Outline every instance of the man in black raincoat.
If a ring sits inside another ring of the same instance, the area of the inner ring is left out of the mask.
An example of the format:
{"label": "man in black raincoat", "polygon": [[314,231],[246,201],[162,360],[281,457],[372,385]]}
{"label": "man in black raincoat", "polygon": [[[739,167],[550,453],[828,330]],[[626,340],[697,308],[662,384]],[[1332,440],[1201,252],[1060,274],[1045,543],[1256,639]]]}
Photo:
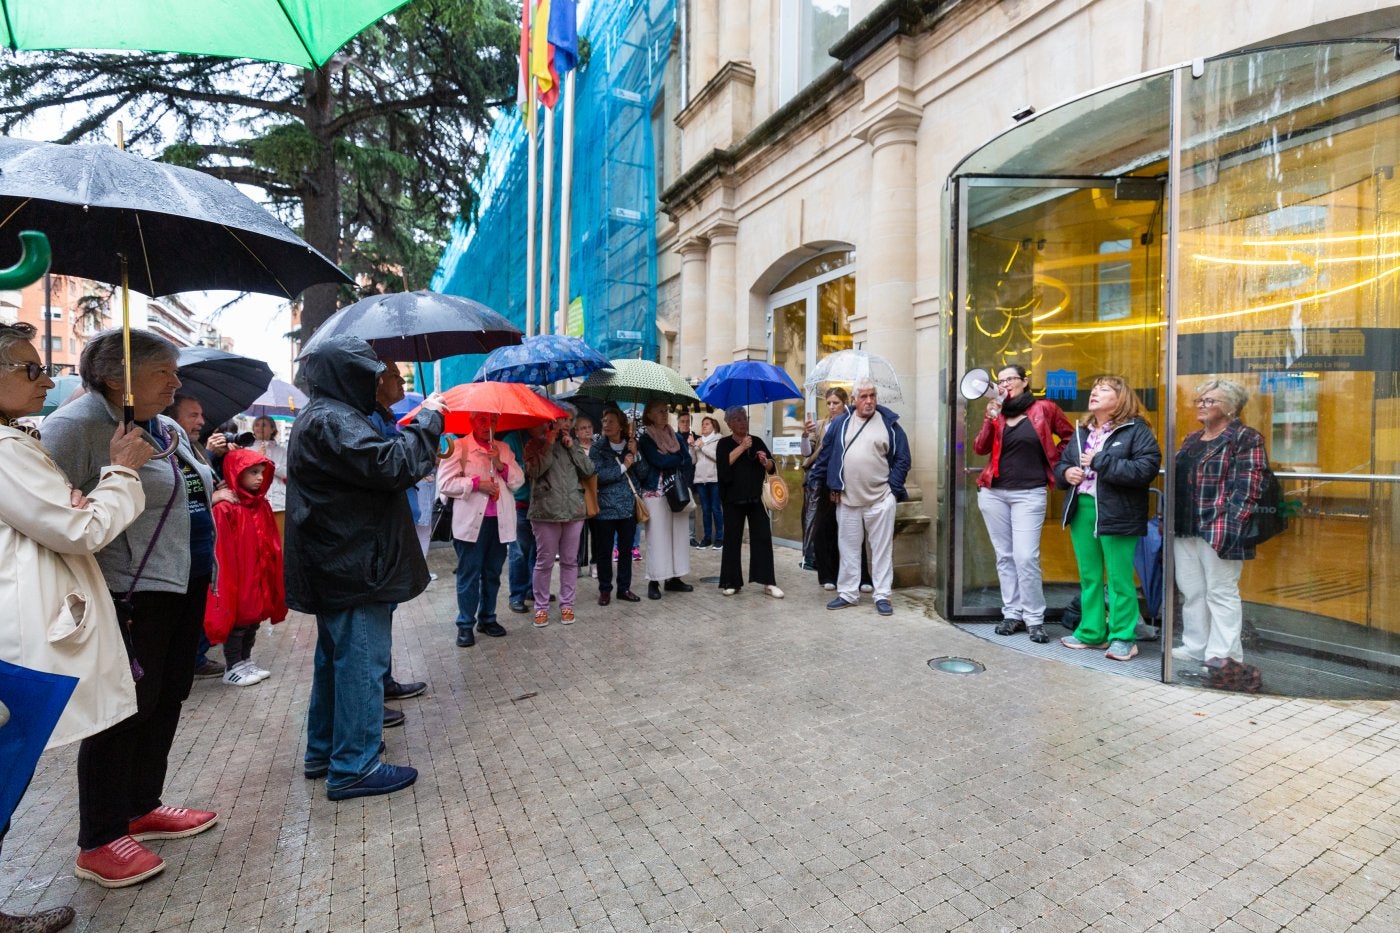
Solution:
{"label": "man in black raincoat", "polygon": [[296,418],[290,437],[286,507],[285,566],[287,605],[316,616],[318,633],[309,706],[305,777],[327,777],[327,797],[334,800],[389,793],[411,785],[418,775],[414,768],[381,763],[383,679],[389,667],[391,614],[394,604],[408,601],[425,590],[430,576],[414,528],[405,492],[434,469],[443,420],[441,395],[429,396],[415,421],[393,437],[383,437],[368,418],[376,407],[376,384],[384,366],[364,340],[340,335],[321,344],[302,364],[312,399]]}

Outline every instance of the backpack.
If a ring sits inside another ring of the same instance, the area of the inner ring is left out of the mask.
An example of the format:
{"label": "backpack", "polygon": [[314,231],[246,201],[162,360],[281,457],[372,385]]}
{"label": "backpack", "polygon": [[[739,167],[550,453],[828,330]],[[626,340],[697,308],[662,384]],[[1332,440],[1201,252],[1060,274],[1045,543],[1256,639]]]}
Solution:
{"label": "backpack", "polygon": [[1278,535],[1288,528],[1288,518],[1284,506],[1284,499],[1281,483],[1266,463],[1263,473],[1263,489],[1258,504],[1246,521],[1243,536],[1244,545],[1253,547]]}

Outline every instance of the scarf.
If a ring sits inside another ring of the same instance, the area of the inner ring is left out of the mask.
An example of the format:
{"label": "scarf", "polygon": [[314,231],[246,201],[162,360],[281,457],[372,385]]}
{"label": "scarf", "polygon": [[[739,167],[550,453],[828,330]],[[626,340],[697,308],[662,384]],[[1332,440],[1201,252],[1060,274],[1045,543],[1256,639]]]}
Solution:
{"label": "scarf", "polygon": [[678,452],[681,447],[676,433],[667,424],[660,427],[649,425],[645,428],[660,452],[670,454]]}
{"label": "scarf", "polygon": [[25,433],[33,437],[36,441],[40,440],[40,434],[39,429],[30,424],[20,422],[17,420],[0,416],[0,425]]}
{"label": "scarf", "polygon": [[1001,412],[1004,417],[1014,417],[1023,414],[1035,403],[1036,399],[1030,392],[1024,391],[1019,394],[1006,400],[1002,406]]}

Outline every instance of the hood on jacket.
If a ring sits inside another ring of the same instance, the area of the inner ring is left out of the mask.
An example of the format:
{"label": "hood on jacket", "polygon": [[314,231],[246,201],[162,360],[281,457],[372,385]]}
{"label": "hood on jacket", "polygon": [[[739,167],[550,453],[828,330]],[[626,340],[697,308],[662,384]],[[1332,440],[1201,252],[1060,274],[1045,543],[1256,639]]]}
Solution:
{"label": "hood on jacket", "polygon": [[[241,504],[248,505],[266,497],[268,491],[272,484],[272,477],[275,466],[273,462],[257,451],[250,449],[234,449],[226,455],[223,462],[224,481],[238,496]],[[263,484],[257,493],[246,490],[238,482],[240,476],[249,469],[261,464],[265,465]]]}
{"label": "hood on jacket", "polygon": [[373,413],[377,408],[376,391],[378,378],[385,368],[369,345],[360,338],[348,335],[337,335],[329,338],[313,350],[303,361],[302,374],[313,398],[327,397],[346,404],[366,415]]}

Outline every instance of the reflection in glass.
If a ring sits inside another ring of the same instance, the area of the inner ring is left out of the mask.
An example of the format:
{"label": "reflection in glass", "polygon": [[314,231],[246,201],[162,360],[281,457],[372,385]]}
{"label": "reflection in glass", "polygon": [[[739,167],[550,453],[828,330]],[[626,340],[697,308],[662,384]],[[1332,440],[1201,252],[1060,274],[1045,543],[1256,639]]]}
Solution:
{"label": "reflection in glass", "polygon": [[[1243,419],[1261,432],[1284,496],[1289,528],[1260,547],[1241,575],[1244,662],[1258,670],[1262,691],[1292,696],[1400,697],[1400,473],[1400,178],[1400,67],[1391,42],[1358,41],[1251,51],[1182,68],[1178,154],[1169,147],[1172,74],[1149,75],[1037,116],[964,159],[955,178],[954,373],[1019,363],[1031,370],[1034,389],[1059,402],[1072,419],[1083,410],[1083,388],[1094,373],[1118,370],[1139,387],[1164,451],[1175,451],[1196,424],[1194,389],[1212,375],[1240,382],[1250,395]],[[980,462],[967,447],[982,417],[983,403],[955,401],[948,606],[956,618],[991,617],[997,605],[994,565],[976,510],[973,482]],[[1052,612],[1075,579],[1066,537],[1047,521],[1041,558]],[[1175,344],[1166,346],[1164,244],[1176,249]],[[1223,689],[1250,689],[1249,677],[1216,678],[1183,664],[1176,676]],[[1142,185],[1171,178],[1177,205]],[[1165,380],[1168,354],[1174,356],[1175,381]],[[1053,492],[1049,510],[1055,515],[1063,499]],[[1164,229],[1175,205],[1177,229]]]}

